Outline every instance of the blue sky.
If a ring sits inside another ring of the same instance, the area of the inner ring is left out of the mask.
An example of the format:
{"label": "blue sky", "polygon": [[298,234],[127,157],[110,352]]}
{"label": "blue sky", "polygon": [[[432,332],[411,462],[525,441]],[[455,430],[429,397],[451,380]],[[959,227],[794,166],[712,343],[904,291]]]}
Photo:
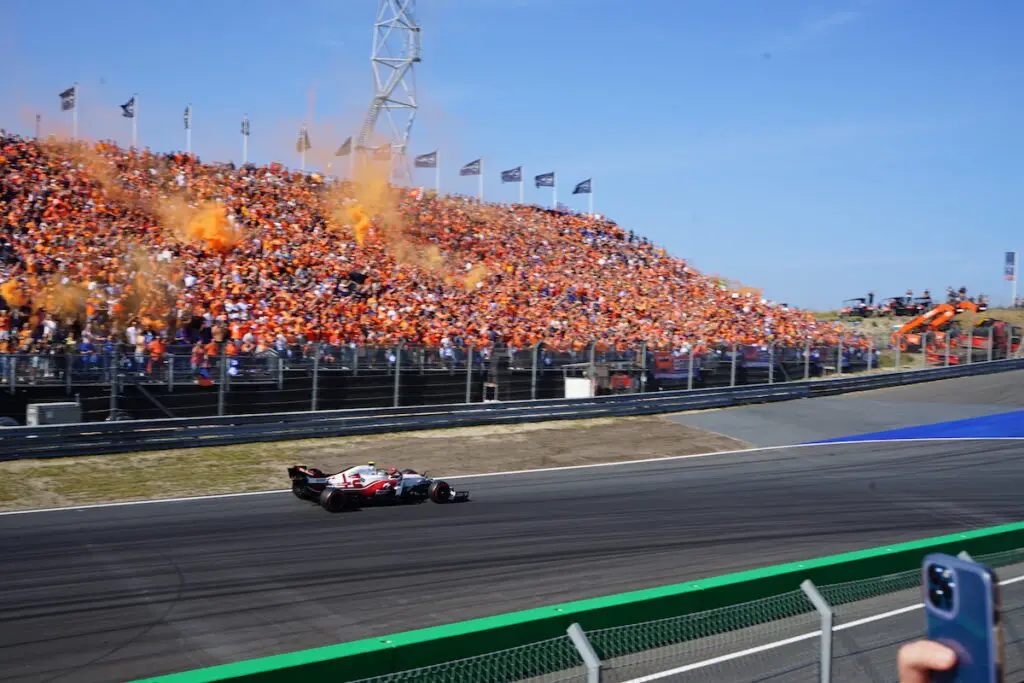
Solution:
{"label": "blue sky", "polygon": [[[575,181],[594,177],[595,208],[699,267],[759,287],[774,299],[805,307],[829,308],[873,288],[879,296],[964,285],[1007,301],[1010,285],[1002,280],[1003,251],[1023,248],[1024,82],[1023,3],[884,0],[798,2],[794,0],[418,0],[424,58],[417,71],[420,108],[412,140],[413,153],[442,149],[442,190],[475,194],[475,179],[458,177],[457,166],[483,156],[488,200],[517,200],[519,186],[499,184],[498,171],[522,164],[526,175],[557,171],[560,201],[585,210],[586,198],[569,194]],[[139,143],[164,151],[183,148],[182,108],[194,106],[193,149],[207,160],[239,160],[241,114],[251,119],[250,160],[299,164],[293,145],[300,120],[313,120],[311,163],[326,164],[334,148],[358,126],[370,96],[369,54],[376,0],[98,2],[8,0],[4,5],[7,30],[0,48],[0,126],[31,134],[36,111],[42,113],[44,131],[70,125],[55,95],[76,80],[81,84],[81,134],[130,142],[130,125],[117,106],[139,92]],[[551,191],[526,185],[526,201],[550,205]],[[431,185],[434,171],[420,170],[416,180]]]}

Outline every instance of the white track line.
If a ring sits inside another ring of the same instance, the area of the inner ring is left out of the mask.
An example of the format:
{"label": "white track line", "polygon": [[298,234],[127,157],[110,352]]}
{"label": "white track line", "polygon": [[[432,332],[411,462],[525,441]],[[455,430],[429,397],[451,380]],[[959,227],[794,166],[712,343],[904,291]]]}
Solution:
{"label": "white track line", "polygon": [[[854,445],[890,443],[945,442],[970,441],[1024,441],[1024,437],[928,437],[924,438],[868,439],[819,443],[817,442],[775,446],[768,446],[693,454],[612,462],[473,474],[445,476],[446,480],[470,479],[568,471],[676,461],[726,455],[768,452],[787,449],[822,447],[840,447]],[[74,511],[103,508],[165,503],[188,502],[287,493],[290,489],[273,490],[129,501],[88,505],[0,512],[0,516],[18,515],[48,512]]]}
{"label": "white track line", "polygon": [[[821,636],[821,630],[816,631],[709,659],[626,681],[625,683],[645,683],[730,661],[763,652],[780,648]],[[833,627],[832,631],[836,632],[845,630],[908,613],[923,607],[922,602],[912,605],[853,621]],[[998,582],[1001,587],[1024,581],[1024,575]]]}

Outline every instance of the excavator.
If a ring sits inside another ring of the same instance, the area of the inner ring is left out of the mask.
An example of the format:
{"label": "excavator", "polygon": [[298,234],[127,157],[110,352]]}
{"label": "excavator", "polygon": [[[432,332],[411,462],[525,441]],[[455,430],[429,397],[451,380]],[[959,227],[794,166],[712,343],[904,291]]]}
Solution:
{"label": "excavator", "polygon": [[950,346],[947,360],[946,343],[944,335],[926,348],[927,359],[930,363],[955,365],[964,363],[1006,359],[1020,353],[1024,336],[1024,328],[1004,321],[990,318],[984,318],[976,322],[966,334],[955,323],[945,334],[950,334]]}
{"label": "excavator", "polygon": [[967,311],[978,313],[988,309],[985,304],[980,305],[970,301],[962,301],[954,304],[950,303],[942,303],[910,320],[893,333],[892,338],[893,344],[898,345],[902,352],[918,352],[922,350],[922,340],[926,334],[937,343],[945,344],[945,335],[953,318],[960,313]]}

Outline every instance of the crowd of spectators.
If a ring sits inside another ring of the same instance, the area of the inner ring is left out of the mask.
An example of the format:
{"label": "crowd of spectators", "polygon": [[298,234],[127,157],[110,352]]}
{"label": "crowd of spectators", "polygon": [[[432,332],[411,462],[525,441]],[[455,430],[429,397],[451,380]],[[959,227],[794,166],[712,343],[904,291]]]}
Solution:
{"label": "crowd of spectators", "polygon": [[[837,342],[841,333],[834,324],[817,322],[812,314],[733,290],[608,219],[520,205],[488,204],[406,188],[388,188],[389,210],[369,211],[371,226],[359,238],[338,207],[353,186],[272,164],[260,167],[202,163],[193,155],[122,149],[109,140],[87,145],[37,141],[0,133],[0,351],[30,352],[54,344],[99,346],[117,340],[155,353],[171,343],[209,347],[225,341],[229,353],[248,354],[308,341],[386,347],[400,341],[434,347],[464,346],[526,348],[539,342],[556,349],[581,349],[593,341],[606,348],[649,347],[678,350],[698,343]],[[195,208],[214,202],[223,209],[230,235],[218,239],[176,225],[175,201]]]}

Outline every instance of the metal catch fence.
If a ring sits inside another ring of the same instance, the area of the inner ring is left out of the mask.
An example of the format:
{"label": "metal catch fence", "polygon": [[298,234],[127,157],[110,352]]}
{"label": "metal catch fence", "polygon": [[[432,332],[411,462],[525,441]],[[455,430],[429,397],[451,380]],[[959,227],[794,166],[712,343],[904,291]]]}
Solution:
{"label": "metal catch fence", "polygon": [[[592,396],[772,384],[841,376],[874,374],[984,362],[1021,356],[1021,338],[990,328],[955,338],[941,333],[868,337],[858,345],[781,342],[763,345],[697,343],[683,349],[615,348],[595,342],[586,348],[562,351],[539,346],[524,349],[456,347],[438,348],[401,344],[390,347],[306,344],[269,350],[259,354],[233,355],[225,345],[202,354],[174,346],[157,355],[132,348],[54,349],[39,354],[0,354],[0,416],[24,423],[24,401],[79,401],[84,421],[220,416],[248,413],[333,410],[568,398],[572,379],[574,390]],[[21,403],[12,399],[17,395],[27,396]]]}
{"label": "metal catch fence", "polygon": [[[737,605],[635,624],[585,632],[575,623],[564,636],[472,658],[361,680],[356,683],[440,682],[447,683],[551,683],[565,681],[584,683],[647,683],[651,681],[686,681],[744,683],[770,680],[777,683],[802,682],[888,682],[896,679],[896,652],[901,645],[924,636],[924,622],[920,591],[920,573],[917,569],[870,579],[816,587],[808,581],[785,593]],[[1003,603],[1002,622],[1005,633],[1006,681],[1024,680],[1024,548],[973,558],[998,570]]]}

